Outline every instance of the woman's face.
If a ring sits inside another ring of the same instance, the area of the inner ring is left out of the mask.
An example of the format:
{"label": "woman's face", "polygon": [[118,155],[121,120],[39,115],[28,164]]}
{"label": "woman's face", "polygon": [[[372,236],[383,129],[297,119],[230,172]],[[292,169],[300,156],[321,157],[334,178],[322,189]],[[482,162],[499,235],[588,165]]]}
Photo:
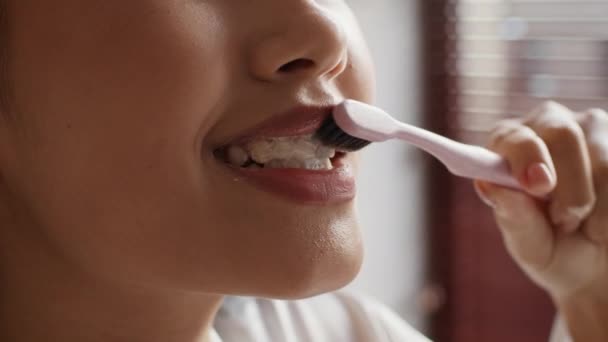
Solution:
{"label": "woman's face", "polygon": [[60,252],[61,259],[109,281],[214,293],[296,298],[334,289],[351,281],[361,265],[362,248],[353,206],[353,155],[332,159],[334,171],[273,169],[265,162],[262,169],[240,167],[227,164],[228,146],[237,146],[251,153],[247,146],[262,139],[307,134],[345,97],[370,102],[374,83],[371,64],[355,20],[343,0],[54,0],[9,0],[9,76],[13,84],[14,121],[3,120],[0,135],[0,164],[6,194],[16,211],[28,215],[15,220],[32,224],[17,229],[34,232],[49,249]]}

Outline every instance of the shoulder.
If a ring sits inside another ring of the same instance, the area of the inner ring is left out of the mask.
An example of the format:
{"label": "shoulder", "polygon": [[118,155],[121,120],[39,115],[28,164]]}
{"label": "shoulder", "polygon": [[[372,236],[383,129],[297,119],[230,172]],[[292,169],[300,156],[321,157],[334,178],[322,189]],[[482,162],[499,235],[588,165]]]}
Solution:
{"label": "shoulder", "polygon": [[[415,330],[384,305],[370,298],[349,292],[336,292],[302,300],[286,301],[263,299],[247,299],[229,298],[216,321],[216,328],[225,342],[236,341],[339,341],[366,342],[370,341],[385,342],[428,342],[429,340]],[[237,330],[241,334],[230,340],[228,335],[234,335]]]}

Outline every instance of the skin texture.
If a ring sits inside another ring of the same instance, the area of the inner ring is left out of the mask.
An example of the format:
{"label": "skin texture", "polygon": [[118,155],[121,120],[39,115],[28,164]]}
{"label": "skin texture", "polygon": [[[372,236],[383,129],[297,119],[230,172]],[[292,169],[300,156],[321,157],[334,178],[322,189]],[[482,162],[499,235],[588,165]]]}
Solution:
{"label": "skin texture", "polygon": [[[252,2],[217,0],[203,1],[183,0],[18,0],[8,1],[9,29],[9,73],[14,92],[12,115],[17,119],[0,122],[1,215],[0,241],[1,299],[1,341],[199,341],[225,293],[280,298],[301,298],[340,288],[352,280],[361,266],[362,248],[352,201],[324,206],[302,205],[279,198],[236,180],[213,155],[212,151],[258,123],[298,105],[331,105],[348,98],[372,101],[375,76],[354,17],[342,1],[264,0]],[[285,70],[280,67],[294,61],[300,61]]]}
{"label": "skin texture", "polygon": [[[280,298],[300,298],[340,288],[354,278],[361,264],[362,248],[352,202],[324,206],[298,205],[234,180],[211,151],[251,127],[296,105],[328,105],[350,98],[371,102],[374,85],[372,66],[353,17],[342,1],[318,0],[198,1],[190,0],[8,0],[8,76],[11,81],[12,106],[0,122],[0,303],[0,341],[203,341],[223,294],[239,294]],[[582,341],[604,340],[600,323],[608,320],[606,261],[606,147],[600,136],[606,136],[605,112],[595,111],[584,120],[553,103],[536,111],[532,116],[495,135],[493,148],[509,158],[517,175],[530,186],[528,196],[478,182],[479,191],[494,207],[509,250],[530,276],[553,296],[575,335]],[[532,198],[549,194],[548,204]]]}
{"label": "skin texture", "polygon": [[608,114],[599,108],[576,113],[556,103],[548,102],[537,108],[524,119],[501,122],[492,135],[490,147],[507,158],[515,174],[526,188],[527,193],[517,192],[482,182],[476,182],[476,188],[484,201],[494,208],[496,219],[504,238],[505,244],[510,253],[529,277],[552,297],[573,336],[574,341],[608,341],[608,291],[608,172]]}

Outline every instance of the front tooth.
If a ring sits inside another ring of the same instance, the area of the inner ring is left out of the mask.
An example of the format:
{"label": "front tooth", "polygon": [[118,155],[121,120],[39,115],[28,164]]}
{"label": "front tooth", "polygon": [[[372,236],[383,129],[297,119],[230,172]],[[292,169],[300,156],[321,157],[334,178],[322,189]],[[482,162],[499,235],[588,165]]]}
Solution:
{"label": "front tooth", "polygon": [[227,152],[227,158],[229,163],[237,166],[241,166],[245,164],[249,159],[249,155],[248,154],[243,148],[236,146],[230,146]]}
{"label": "front tooth", "polygon": [[311,159],[306,161],[304,165],[305,170],[306,169],[313,170],[329,170],[333,169],[333,167],[330,160],[328,158],[324,159]]}
{"label": "front tooth", "polygon": [[334,158],[336,153],[335,149],[330,147],[320,145],[316,150],[316,157],[320,159],[331,158],[329,159]]}

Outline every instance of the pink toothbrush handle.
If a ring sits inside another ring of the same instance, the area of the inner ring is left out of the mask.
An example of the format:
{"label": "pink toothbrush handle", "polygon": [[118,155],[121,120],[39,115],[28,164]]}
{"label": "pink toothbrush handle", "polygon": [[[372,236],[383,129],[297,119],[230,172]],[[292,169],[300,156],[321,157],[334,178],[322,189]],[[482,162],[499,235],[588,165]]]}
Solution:
{"label": "pink toothbrush handle", "polygon": [[514,189],[521,190],[522,188],[519,181],[512,175],[508,162],[501,156],[489,150],[479,146],[469,145],[454,141],[439,135],[405,124],[401,124],[398,132],[396,132],[395,137],[409,142],[428,152],[437,158],[447,167],[449,171],[455,175],[471,179],[478,179]]}
{"label": "pink toothbrush handle", "polygon": [[519,182],[511,175],[511,171],[507,161],[496,153],[482,147],[460,143],[421,128],[403,123],[395,119],[387,113],[380,109],[354,100],[346,100],[334,110],[334,119],[337,125],[346,133],[357,138],[373,142],[380,142],[395,138],[408,142],[420,148],[433,155],[447,167],[453,174],[472,179],[478,179],[519,190],[523,189]]}
{"label": "pink toothbrush handle", "polygon": [[470,151],[471,155],[466,159],[459,158],[456,153],[449,157],[454,159],[449,161],[444,162],[452,174],[467,178],[482,180],[514,189],[521,190],[522,188],[519,181],[513,177],[509,164],[504,158],[497,154],[484,148],[476,146],[465,145]]}

